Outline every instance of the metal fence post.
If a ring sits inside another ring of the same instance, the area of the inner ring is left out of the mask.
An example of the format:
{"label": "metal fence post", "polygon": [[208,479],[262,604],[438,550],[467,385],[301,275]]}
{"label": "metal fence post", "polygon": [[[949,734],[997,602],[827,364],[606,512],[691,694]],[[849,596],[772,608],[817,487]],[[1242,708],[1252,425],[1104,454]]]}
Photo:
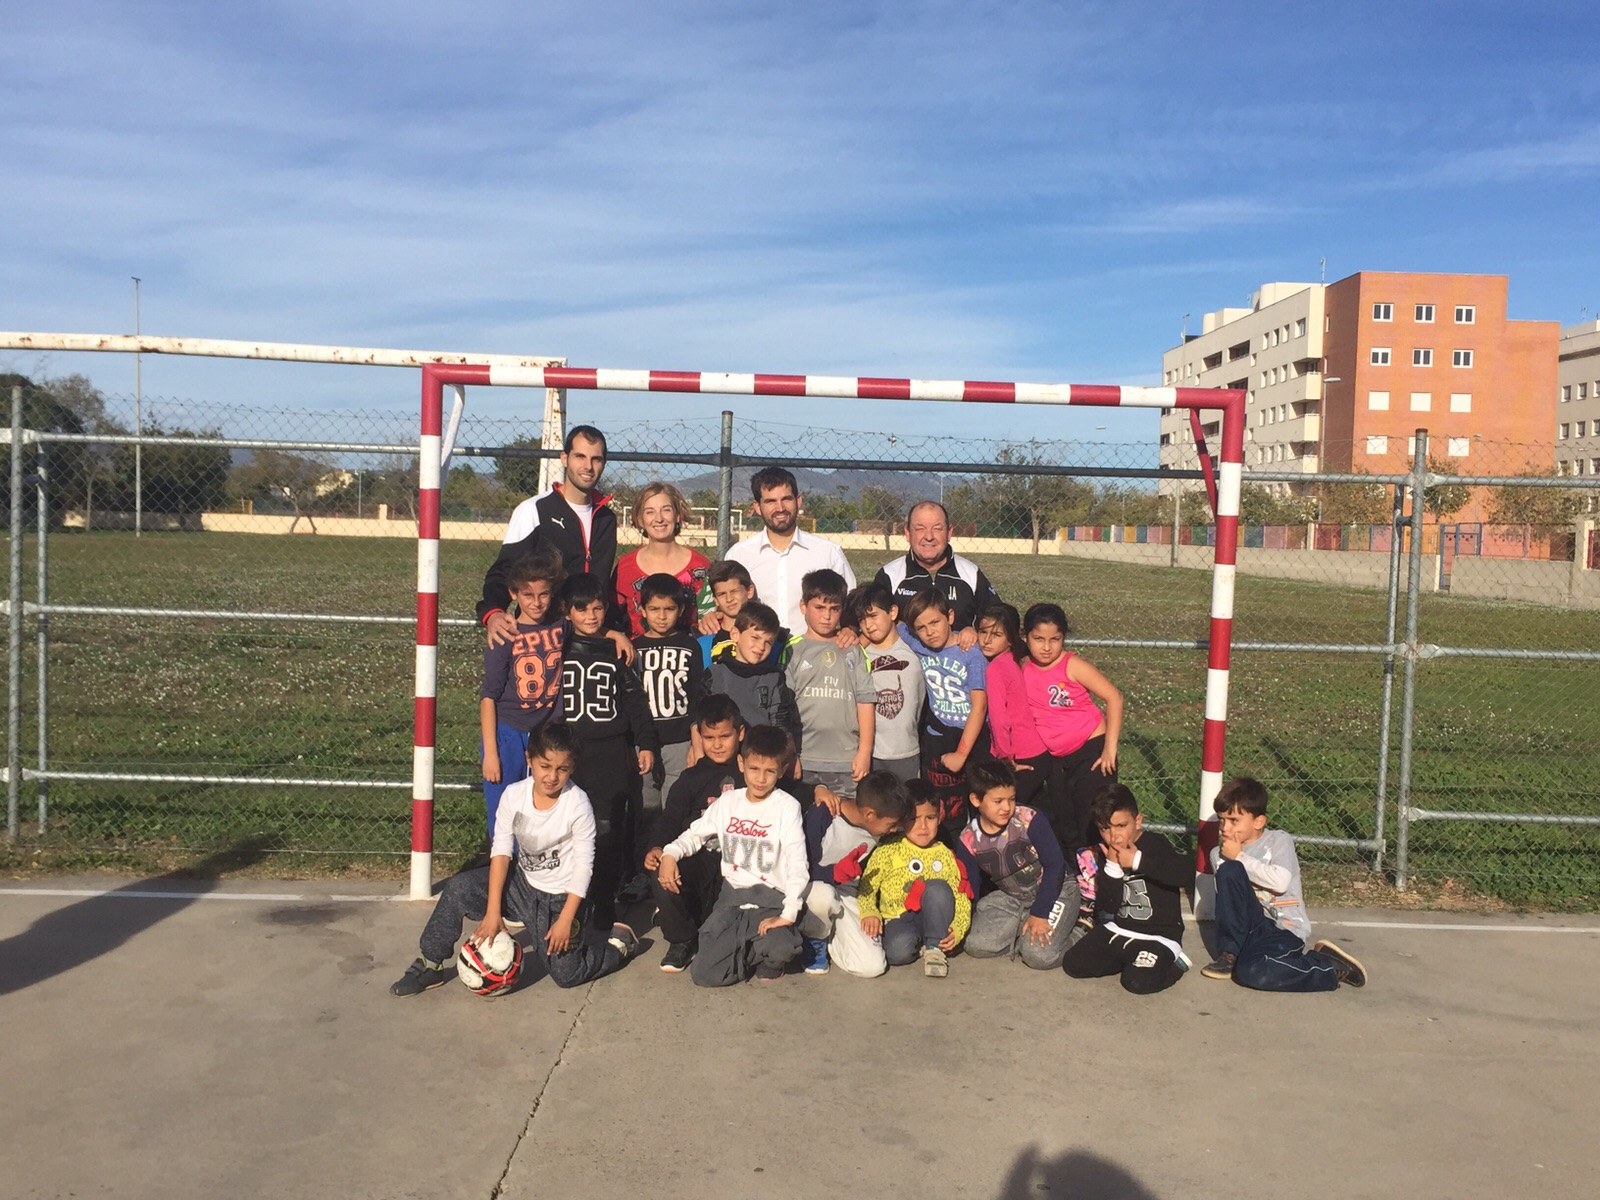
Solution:
{"label": "metal fence post", "polygon": [[[1376,796],[1374,872],[1382,872],[1385,852],[1386,806],[1391,739],[1395,654],[1391,648],[1384,653]],[[1388,593],[1385,646],[1393,647],[1396,632],[1399,586],[1399,565],[1402,542],[1403,491],[1400,484],[1392,487],[1391,544],[1389,558]]]}
{"label": "metal fence post", "polygon": [[717,558],[724,558],[734,542],[731,525],[732,487],[733,413],[725,409],[722,414],[719,478],[719,493],[717,523]]}
{"label": "metal fence post", "polygon": [[14,843],[19,833],[19,804],[22,769],[21,754],[21,692],[23,515],[22,454],[22,391],[20,385],[13,385],[11,396],[9,589],[8,594],[8,643],[7,838]]}
{"label": "metal fence post", "polygon": [[[49,620],[45,610],[48,598],[47,579],[49,506],[48,502],[47,447],[42,441],[36,444],[36,494],[37,516],[36,565],[36,596],[39,610],[36,616],[37,664],[36,676],[37,694],[36,720],[37,724],[37,769],[42,773],[48,769],[48,683],[47,665]],[[48,815],[49,779],[42,774],[37,782],[37,810],[39,833],[45,832]]]}
{"label": "metal fence post", "polygon": [[1401,737],[1397,809],[1396,888],[1403,891],[1407,883],[1409,848],[1409,813],[1413,744],[1415,683],[1422,560],[1422,520],[1427,474],[1428,430],[1416,430],[1414,460],[1409,485],[1411,510],[1409,523],[1410,537],[1401,720]]}

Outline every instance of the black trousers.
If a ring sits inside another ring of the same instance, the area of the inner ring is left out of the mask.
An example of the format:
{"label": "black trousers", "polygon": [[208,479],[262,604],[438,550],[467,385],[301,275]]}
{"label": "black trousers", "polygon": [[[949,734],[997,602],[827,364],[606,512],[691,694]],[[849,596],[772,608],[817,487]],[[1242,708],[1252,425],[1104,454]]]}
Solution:
{"label": "black trousers", "polygon": [[1106,776],[1092,767],[1104,751],[1105,738],[1098,734],[1069,755],[1058,756],[1047,753],[1024,761],[1032,770],[1018,771],[1018,803],[1031,805],[1044,813],[1055,831],[1064,853],[1070,860],[1080,848],[1097,844],[1100,839],[1091,814],[1092,800],[1106,787],[1117,782],[1116,771]]}
{"label": "black trousers", "polygon": [[1153,994],[1172,986],[1184,973],[1170,948],[1159,942],[1113,934],[1103,926],[1097,926],[1068,950],[1063,961],[1063,969],[1070,977],[1082,979],[1119,975],[1124,989],[1133,994]]}
{"label": "black trousers", "polygon": [[589,797],[596,821],[596,842],[594,868],[589,894],[594,906],[596,924],[607,929],[616,919],[615,899],[620,886],[632,878],[642,865],[643,849],[636,847],[643,798],[635,751],[625,736],[581,740],[573,780]]}
{"label": "black trousers", "polygon": [[[933,787],[939,803],[942,830],[957,831],[966,824],[970,816],[965,768],[960,772],[950,772],[941,760],[944,754],[958,750],[963,730],[941,725],[930,729],[930,721],[924,720],[919,731],[920,754],[923,779]],[[967,758],[968,762],[988,759],[991,755],[989,731],[986,724]]]}
{"label": "black trousers", "polygon": [[679,861],[680,891],[676,894],[663,889],[655,875],[650,878],[657,909],[656,920],[663,936],[671,943],[697,942],[699,930],[711,913],[722,887],[721,855],[706,848]]}

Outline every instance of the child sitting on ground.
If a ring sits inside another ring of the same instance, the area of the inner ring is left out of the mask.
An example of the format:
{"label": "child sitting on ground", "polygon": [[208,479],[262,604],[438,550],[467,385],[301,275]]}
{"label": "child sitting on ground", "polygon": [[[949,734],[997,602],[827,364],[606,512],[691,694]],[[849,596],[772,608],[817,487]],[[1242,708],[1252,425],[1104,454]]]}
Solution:
{"label": "child sitting on ground", "polygon": [[[773,657],[772,649],[782,630],[776,612],[766,605],[752,600],[742,608],[734,620],[733,633],[726,647],[717,651],[707,672],[706,687],[708,692],[728,695],[735,699],[746,726],[773,725],[794,736],[800,732],[793,698],[782,663]],[[700,747],[692,746],[687,759],[691,764],[699,758]]]}
{"label": "child sitting on ground", "polygon": [[919,591],[906,603],[899,632],[919,655],[927,690],[920,727],[922,777],[935,786],[943,810],[946,834],[950,834],[965,821],[968,789],[964,774],[968,762],[988,756],[986,662],[980,650],[963,648],[956,637],[951,605],[941,592]]}
{"label": "child sitting on ground", "polygon": [[794,926],[802,908],[807,880],[805,841],[799,804],[778,786],[793,766],[793,745],[787,731],[764,724],[748,730],[738,761],[746,785],[720,795],[681,834],[663,849],[658,870],[659,883],[667,892],[679,892],[682,885],[678,862],[715,839],[720,850],[723,885],[714,908],[698,933],[699,948],[690,973],[697,986],[726,986],[753,977],[762,983],[777,980],[800,952],[800,935]]}
{"label": "child sitting on ground", "polygon": [[1220,844],[1209,852],[1216,883],[1215,928],[1218,956],[1201,971],[1206,978],[1229,979],[1252,989],[1287,992],[1333,991],[1340,983],[1359,988],[1365,985],[1367,974],[1361,963],[1336,943],[1320,940],[1308,951],[1312,929],[1303,899],[1300,870],[1293,839],[1286,831],[1267,828],[1268,795],[1264,786],[1252,777],[1237,777],[1222,788],[1213,805],[1220,824]]}
{"label": "child sitting on ground", "polygon": [[869,773],[872,761],[877,694],[860,646],[841,649],[836,642],[847,588],[843,577],[830,569],[809,572],[802,578],[801,609],[807,626],[805,634],[790,641],[786,675],[800,725],[799,758],[807,771],[840,795],[854,795],[855,783]]}
{"label": "child sitting on ground", "polygon": [[[391,987],[393,996],[408,997],[442,984],[465,920],[477,921],[469,940],[482,947],[506,929],[506,919],[525,924],[534,954],[560,988],[577,987],[621,967],[639,948],[632,927],[616,922],[604,944],[581,944],[581,929],[587,924],[590,905],[587,898],[595,852],[596,828],[588,797],[571,779],[579,746],[570,729],[547,724],[530,732],[527,754],[528,776],[504,789],[498,810],[489,866],[459,872],[446,882],[419,941],[421,955]],[[515,852],[517,871],[510,870]]]}
{"label": "child sitting on ground", "polygon": [[904,782],[919,778],[921,763],[918,731],[926,690],[919,656],[897,633],[899,609],[888,586],[874,582],[853,591],[847,603],[846,623],[860,632],[869,672],[877,696],[872,755],[872,770],[888,770]]}
{"label": "child sitting on ground", "polygon": [[852,798],[842,798],[836,815],[820,804],[812,806],[803,817],[811,882],[799,926],[803,938],[802,967],[808,975],[828,972],[831,957],[847,973],[868,978],[883,974],[886,968],[882,946],[865,932],[857,907],[857,891],[864,861],[881,839],[900,827],[909,813],[906,787],[889,772],[874,772],[861,779]]}
{"label": "child sitting on ground", "polygon": [[955,849],[978,896],[965,949],[974,957],[1020,957],[1026,966],[1041,970],[1058,968],[1069,948],[1085,931],[1074,921],[1079,903],[1077,886],[1062,854],[1058,838],[1043,813],[1016,804],[1016,776],[1009,764],[997,760],[971,763],[966,772],[973,817],[959,835]]}
{"label": "child sitting on ground", "polygon": [[660,810],[664,799],[684,769],[691,746],[691,712],[704,691],[704,670],[696,638],[682,627],[682,617],[689,594],[680,581],[670,574],[658,573],[643,578],[636,592],[644,629],[636,639],[633,669],[639,679],[662,747],[651,774],[643,777],[643,808],[648,811]]}
{"label": "child sitting on ground", "polygon": [[945,977],[948,973],[947,955],[959,945],[970,926],[972,887],[955,852],[939,842],[940,807],[930,785],[919,779],[906,784],[912,812],[904,837],[881,844],[869,857],[859,885],[858,908],[863,933],[881,939],[881,952],[888,966],[908,965],[921,954],[926,977]]}
{"label": "child sitting on ground", "polygon": [[1182,947],[1181,894],[1193,887],[1194,866],[1159,833],[1145,828],[1135,795],[1124,785],[1113,784],[1103,789],[1091,804],[1092,817],[1099,832],[1097,893],[1094,928],[1068,952],[1063,965],[1067,975],[1081,979],[1120,975],[1122,986],[1133,994],[1153,994],[1174,985],[1191,964]]}

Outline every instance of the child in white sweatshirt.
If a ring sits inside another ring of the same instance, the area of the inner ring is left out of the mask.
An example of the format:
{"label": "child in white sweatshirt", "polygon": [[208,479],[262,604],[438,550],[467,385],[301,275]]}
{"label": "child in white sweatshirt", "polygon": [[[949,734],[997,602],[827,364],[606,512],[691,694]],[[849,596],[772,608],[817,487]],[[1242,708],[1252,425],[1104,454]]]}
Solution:
{"label": "child in white sweatshirt", "polygon": [[784,730],[766,724],[747,731],[738,761],[747,786],[722,794],[676,839],[663,848],[658,877],[663,889],[677,893],[681,881],[677,862],[715,840],[721,852],[722,891],[699,934],[699,950],[691,966],[691,976],[699,986],[725,986],[752,978],[766,983],[778,979],[799,954],[802,940],[795,926],[809,879],[806,846],[799,803],[777,786],[794,764],[793,741]]}

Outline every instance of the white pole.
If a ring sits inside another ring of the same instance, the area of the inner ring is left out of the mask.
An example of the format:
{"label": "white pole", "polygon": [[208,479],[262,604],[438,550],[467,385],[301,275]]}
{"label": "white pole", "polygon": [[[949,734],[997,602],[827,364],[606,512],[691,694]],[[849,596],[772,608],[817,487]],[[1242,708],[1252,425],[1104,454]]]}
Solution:
{"label": "white pole", "polygon": [[[543,449],[560,448],[564,442],[566,430],[566,390],[561,388],[546,388],[545,401],[540,443]],[[552,489],[559,480],[559,461],[551,458],[541,458],[539,462],[538,483],[538,494],[542,495]]]}
{"label": "white pole", "polygon": [[[142,444],[135,442],[135,494],[136,538],[142,536]],[[141,354],[135,351],[136,379],[136,408],[135,437],[142,437],[142,369]],[[135,284],[135,340],[139,338],[141,332],[140,315],[140,277],[132,277]]]}

